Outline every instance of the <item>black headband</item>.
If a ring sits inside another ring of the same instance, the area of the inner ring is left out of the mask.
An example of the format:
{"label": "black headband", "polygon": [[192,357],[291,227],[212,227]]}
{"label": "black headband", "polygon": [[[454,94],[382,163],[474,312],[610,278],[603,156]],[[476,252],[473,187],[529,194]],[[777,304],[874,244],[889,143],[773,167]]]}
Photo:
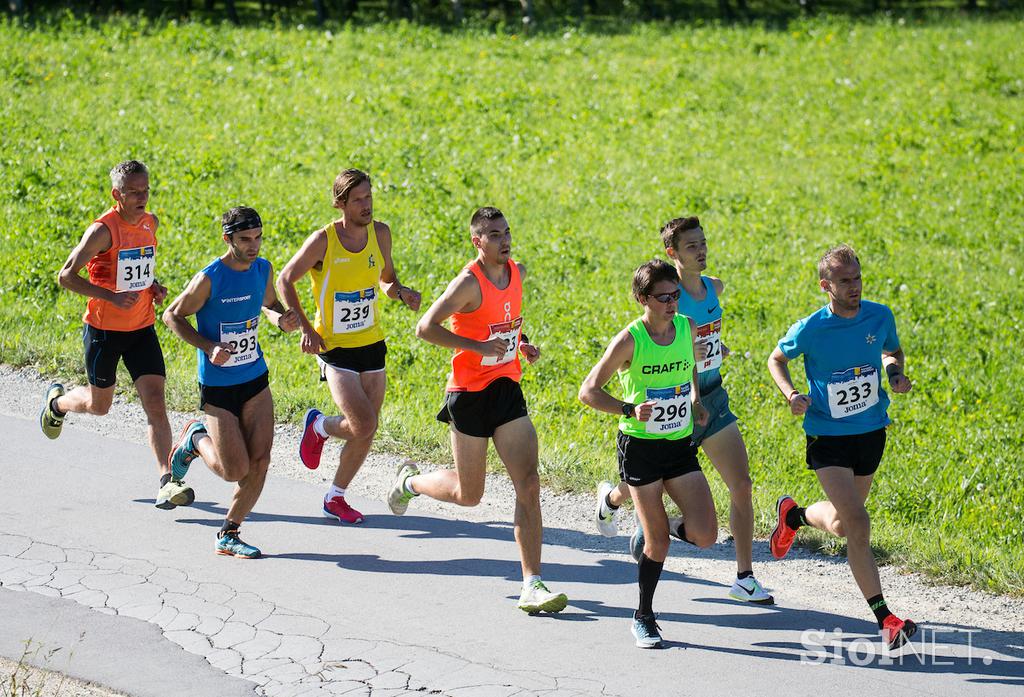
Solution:
{"label": "black headband", "polygon": [[254,212],[250,215],[234,222],[222,224],[223,234],[230,235],[239,231],[257,228],[262,228],[262,222],[260,216]]}

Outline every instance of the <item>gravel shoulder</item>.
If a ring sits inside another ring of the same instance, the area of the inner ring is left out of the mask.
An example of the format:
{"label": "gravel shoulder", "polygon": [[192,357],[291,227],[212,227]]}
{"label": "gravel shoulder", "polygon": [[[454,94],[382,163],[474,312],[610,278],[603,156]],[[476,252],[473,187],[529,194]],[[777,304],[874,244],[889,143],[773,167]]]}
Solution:
{"label": "gravel shoulder", "polygon": [[[899,614],[936,627],[982,630],[976,643],[983,643],[988,632],[1000,633],[997,644],[1024,646],[1024,599],[995,595],[971,589],[938,584],[890,565],[880,570],[886,597]],[[771,560],[766,541],[755,541],[755,573],[762,584],[775,593],[778,604],[805,607],[867,619],[868,612],[843,558],[826,556],[795,547],[784,561]],[[621,516],[619,538],[609,539],[598,537],[592,521],[594,493],[574,494],[542,491],[546,544],[568,546],[608,555],[624,555],[633,524],[630,516]],[[723,597],[735,573],[733,546],[726,530],[720,530],[718,544],[705,551],[674,542],[666,566],[670,570],[723,583]],[[329,485],[341,447],[336,440],[327,444],[320,470],[306,470],[297,458],[299,427],[289,424],[277,424],[270,472],[276,476]],[[466,521],[504,521],[512,519],[513,488],[505,476],[489,474],[486,495],[478,507],[467,509],[419,498],[411,507]],[[0,413],[34,419],[48,381],[31,369],[0,366]],[[129,442],[146,442],[145,417],[139,403],[118,395],[108,416],[72,415],[68,424]],[[373,452],[350,489],[355,496],[383,499],[403,458],[398,454]],[[173,433],[197,413],[171,412],[170,419]],[[155,495],[155,460],[139,463],[139,467],[153,467]],[[95,694],[67,692],[61,694]]]}

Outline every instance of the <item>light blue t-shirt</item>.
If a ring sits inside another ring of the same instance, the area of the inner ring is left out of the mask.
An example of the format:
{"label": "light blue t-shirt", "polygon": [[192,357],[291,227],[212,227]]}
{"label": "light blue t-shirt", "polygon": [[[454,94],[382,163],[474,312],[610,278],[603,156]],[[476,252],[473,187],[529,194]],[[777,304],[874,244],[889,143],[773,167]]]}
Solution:
{"label": "light blue t-shirt", "polygon": [[692,298],[680,283],[680,296],[676,313],[691,317],[697,328],[695,341],[710,343],[710,352],[704,361],[697,361],[699,393],[704,395],[721,384],[720,368],[722,360],[721,330],[722,326],[722,309],[711,278],[702,275],[701,279],[706,289],[705,299],[698,301]]}
{"label": "light blue t-shirt", "polygon": [[235,271],[218,258],[201,271],[211,282],[210,297],[196,315],[198,333],[212,341],[230,343],[234,353],[224,366],[215,366],[201,349],[197,349],[199,383],[209,386],[230,386],[242,384],[258,377],[268,370],[258,340],[258,328],[264,296],[271,268],[267,260],[257,257],[246,271]]}
{"label": "light blue t-shirt", "polygon": [[809,435],[856,435],[884,428],[890,423],[887,413],[889,399],[882,386],[885,377],[882,367],[882,351],[895,352],[900,346],[893,313],[887,306],[863,300],[856,318],[844,318],[833,314],[827,305],[810,316],[795,323],[777,346],[790,361],[802,354],[812,402],[804,418],[804,430]]}

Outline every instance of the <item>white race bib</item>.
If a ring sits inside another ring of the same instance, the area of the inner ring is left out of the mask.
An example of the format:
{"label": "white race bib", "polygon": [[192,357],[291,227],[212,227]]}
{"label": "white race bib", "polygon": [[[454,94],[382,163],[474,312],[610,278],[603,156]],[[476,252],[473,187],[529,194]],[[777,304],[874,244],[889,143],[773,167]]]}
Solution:
{"label": "white race bib", "polygon": [[704,360],[697,363],[698,374],[719,368],[722,364],[723,354],[722,350],[721,333],[722,319],[711,322],[697,327],[697,343],[708,343],[708,353]]}
{"label": "white race bib", "polygon": [[646,423],[646,431],[651,434],[664,435],[686,429],[691,424],[691,383],[687,383],[678,386],[663,388],[647,388],[646,393],[647,400],[656,400],[651,417]]}
{"label": "white race bib", "polygon": [[833,373],[827,386],[830,413],[833,419],[841,419],[863,411],[877,404],[879,400],[878,379],[878,372],[873,366],[862,366],[848,369],[844,371]]}
{"label": "white race bib", "polygon": [[359,291],[347,292],[336,292],[334,297],[333,320],[333,333],[342,334],[356,332],[372,327],[375,321],[374,311],[376,296],[374,287]]}
{"label": "white race bib", "polygon": [[220,326],[221,342],[230,344],[232,353],[231,357],[222,367],[230,367],[252,363],[258,359],[258,342],[257,333],[259,316],[248,320],[237,322],[222,322]]}
{"label": "white race bib", "polygon": [[123,249],[119,250],[116,271],[116,292],[142,291],[152,285],[155,261],[155,246],[146,246],[137,248]]}
{"label": "white race bib", "polygon": [[519,348],[522,317],[509,321],[489,325],[489,334],[487,341],[499,338],[506,340],[508,344],[505,354],[501,357],[487,356],[481,358],[481,366],[493,366],[508,363],[514,359]]}

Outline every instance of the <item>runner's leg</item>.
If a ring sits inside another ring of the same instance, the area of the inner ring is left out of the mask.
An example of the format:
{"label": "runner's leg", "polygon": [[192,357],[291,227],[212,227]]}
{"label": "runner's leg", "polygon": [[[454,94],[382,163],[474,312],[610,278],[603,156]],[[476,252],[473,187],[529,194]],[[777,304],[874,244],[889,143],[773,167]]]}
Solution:
{"label": "runner's leg", "polygon": [[425,495],[436,500],[469,507],[478,505],[484,493],[488,439],[461,434],[452,424],[451,429],[452,450],[455,469],[443,469],[424,474],[419,474],[409,478],[408,483],[417,494]]}
{"label": "runner's leg", "polygon": [[730,498],[730,530],[734,538],[737,568],[738,572],[752,571],[752,550],[754,519],[752,499],[752,485],[750,477],[747,452],[737,424],[734,422],[703,441],[701,446],[729,490]]}
{"label": "runner's leg", "polygon": [[54,400],[55,405],[60,412],[67,413],[86,413],[99,416],[107,415],[112,405],[116,386],[101,388],[94,385],[89,385],[75,388]]}
{"label": "runner's leg", "polygon": [[243,407],[240,423],[240,434],[244,439],[245,447],[248,453],[249,462],[248,473],[238,481],[226,518],[230,521],[240,525],[252,510],[262,492],[269,468],[274,429],[274,417],[272,396],[269,386],[246,402]]}
{"label": "runner's leg", "polygon": [[714,504],[708,484],[703,472],[698,470],[664,481],[664,490],[680,509],[684,522],[686,540],[701,548],[709,547],[716,542],[718,529]]}
{"label": "runner's leg", "polygon": [[522,417],[497,427],[493,437],[495,448],[507,471],[515,489],[516,497],[514,520],[515,539],[519,548],[524,579],[534,576],[540,576],[543,531],[538,468],[538,444],[536,431],[529,417]]}
{"label": "runner's leg", "polygon": [[814,527],[846,539],[848,562],[857,584],[866,599],[881,593],[877,564],[870,546],[870,520],[864,505],[874,476],[856,477],[851,469],[844,467],[825,467],[815,471],[829,501],[818,502],[807,508],[805,515],[807,522]]}
{"label": "runner's leg", "polygon": [[326,371],[328,385],[335,403],[342,412],[341,416],[325,418],[324,429],[328,434],[346,440],[339,459],[339,465],[334,478],[334,486],[346,489],[368,456],[377,428],[379,415],[386,389],[386,371],[358,373],[328,367]]}
{"label": "runner's leg", "polygon": [[169,473],[168,455],[172,446],[172,436],[167,414],[165,395],[165,378],[160,375],[141,375],[134,383],[144,410],[147,416],[148,428],[148,437],[151,448],[156,456],[161,474]]}
{"label": "runner's leg", "polygon": [[204,421],[208,433],[194,437],[197,452],[211,471],[226,482],[241,482],[250,472],[250,463],[247,446],[243,435],[239,418],[229,410],[206,403],[203,408],[208,418]]}

